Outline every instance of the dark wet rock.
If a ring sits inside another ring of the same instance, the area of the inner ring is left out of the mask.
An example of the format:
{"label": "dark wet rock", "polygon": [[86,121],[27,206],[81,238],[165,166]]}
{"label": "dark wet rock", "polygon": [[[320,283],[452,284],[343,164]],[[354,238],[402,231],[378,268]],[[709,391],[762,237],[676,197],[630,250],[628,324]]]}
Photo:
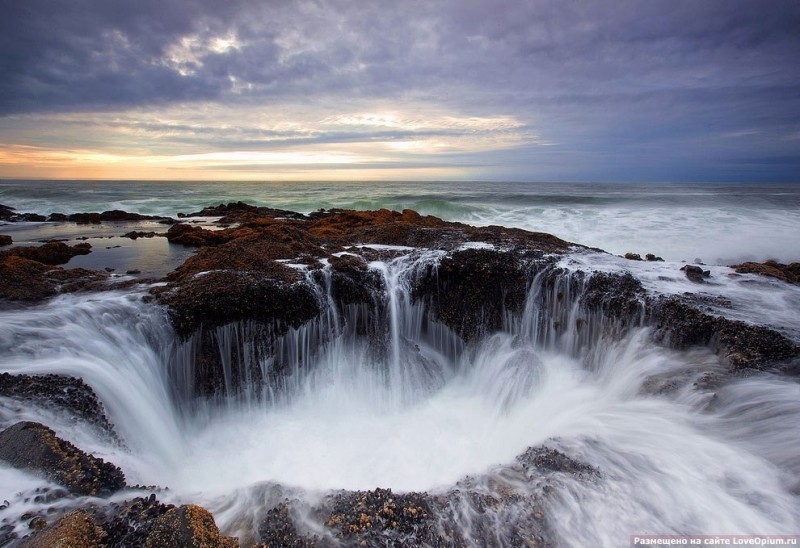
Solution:
{"label": "dark wet rock", "polygon": [[19,213],[12,207],[0,204],[0,220],[12,222],[44,222],[47,218],[39,214],[27,213]]}
{"label": "dark wet rock", "polygon": [[641,258],[640,254],[628,252],[624,256],[625,259],[638,261],[642,261],[642,256]]}
{"label": "dark wet rock", "polygon": [[7,235],[0,235],[0,246],[4,246],[11,245],[13,242],[12,237]]}
{"label": "dark wet rock", "polygon": [[333,256],[328,260],[331,267],[331,292],[334,299],[339,305],[364,304],[374,304],[375,295],[383,288],[383,279],[379,273],[369,269],[366,262],[363,258],[352,255],[343,255],[339,257]]}
{"label": "dark wet rock", "polygon": [[94,514],[96,521],[106,534],[105,541],[107,546],[131,548],[143,547],[157,519],[176,507],[172,505],[165,505],[157,500],[154,493],[148,497],[139,497],[119,503],[113,503],[106,507],[100,507],[96,509]]}
{"label": "dark wet rock", "polygon": [[0,252],[0,259],[7,257],[15,256],[34,261],[51,266],[64,264],[74,257],[80,255],[85,255],[91,253],[91,244],[86,243],[82,243],[70,246],[62,242],[50,241],[40,246],[32,247],[16,247],[6,251]]}
{"label": "dark wet rock", "polygon": [[44,299],[57,294],[57,285],[45,277],[51,270],[51,268],[39,262],[34,261],[11,255],[0,256],[0,298],[13,301],[32,301]]}
{"label": "dark wet rock", "polygon": [[[145,215],[118,210],[111,210],[100,213],[79,213],[66,215],[65,221],[74,222],[80,224],[99,224],[103,222],[123,222],[152,220],[157,221],[170,220],[168,217]],[[52,214],[49,220],[64,220],[64,217],[54,218]]]}
{"label": "dark wet rock", "polygon": [[82,547],[86,548],[106,546],[106,534],[97,524],[93,515],[83,510],[79,510],[68,514],[62,518],[54,525],[43,528],[33,535],[23,539],[19,546],[23,548]]}
{"label": "dark wet rock", "polygon": [[638,317],[642,310],[645,291],[640,281],[629,272],[617,273],[593,272],[586,283],[581,299],[583,306],[592,311],[601,313],[606,316],[622,320]]}
{"label": "dark wet rock", "polygon": [[304,534],[299,531],[296,522],[297,518],[293,514],[293,508],[288,500],[267,511],[266,516],[259,526],[258,532],[261,543],[259,546],[270,547],[309,548],[331,545],[332,543],[321,539],[318,535]]}
{"label": "dark wet rock", "polygon": [[524,470],[528,471],[532,470],[540,474],[544,471],[560,472],[583,478],[594,478],[599,477],[600,473],[597,469],[591,466],[577,461],[557,450],[549,447],[540,446],[528,448],[522,455],[517,457],[518,462],[522,465]]}
{"label": "dark wet rock", "polygon": [[25,301],[32,302],[42,300],[63,292],[72,292],[91,289],[103,289],[108,277],[107,273],[78,268],[74,269],[66,269],[50,266],[40,262],[22,257],[15,254],[6,254],[0,253],[0,299],[11,301]]}
{"label": "dark wet rock", "polygon": [[145,541],[145,547],[150,548],[182,548],[186,547],[205,548],[213,548],[238,547],[239,543],[237,538],[221,536],[212,516],[208,511],[199,506],[190,504],[171,509],[156,519]]}
{"label": "dark wet rock", "polygon": [[15,213],[15,208],[1,204],[0,205],[0,220],[4,220],[6,221],[10,220]]}
{"label": "dark wet rock", "polygon": [[488,485],[491,493],[467,480],[447,493],[436,495],[425,493],[395,493],[388,489],[377,489],[369,491],[344,491],[328,496],[312,509],[299,510],[297,501],[285,500],[269,511],[259,528],[261,546],[324,547],[335,546],[396,547],[439,546],[463,547],[470,546],[553,546],[543,510],[535,497],[515,491],[509,484]]}
{"label": "dark wet rock", "polygon": [[122,237],[129,238],[133,240],[140,238],[151,238],[159,236],[161,237],[165,237],[167,233],[159,233],[152,231],[132,231],[126,233],[122,235]]}
{"label": "dark wet rock", "polygon": [[663,258],[655,255],[651,253],[647,253],[645,257],[646,260],[652,262],[663,262],[664,260]]}
{"label": "dark wet rock", "polygon": [[395,494],[389,489],[376,489],[372,491],[347,491],[339,493],[333,498],[331,515],[325,524],[336,531],[336,535],[343,539],[355,537],[365,540],[383,537],[387,539],[392,538],[414,537],[420,542],[433,536],[431,529],[432,517],[427,494],[413,493]]}
{"label": "dark wet rock", "polygon": [[222,224],[239,223],[249,221],[260,218],[268,218],[307,219],[308,217],[302,214],[290,211],[265,207],[259,207],[250,205],[240,201],[221,205],[207,207],[200,211],[187,214],[183,213],[178,213],[178,218],[195,217],[222,217],[218,222]]}
{"label": "dark wet rock", "polygon": [[0,432],[0,458],[12,466],[39,474],[79,495],[106,495],[117,491],[125,486],[125,478],[121,470],[112,464],[85,453],[71,443],[56,436],[53,430],[41,424],[33,422],[20,422]]}
{"label": "dark wet rock", "polygon": [[69,412],[79,419],[96,426],[112,439],[118,439],[111,424],[106,415],[103,405],[94,392],[82,379],[57,374],[35,375],[0,373],[0,396],[8,397],[23,402],[30,403],[43,407],[62,409]]}
{"label": "dark wet rock", "polygon": [[427,301],[431,310],[439,320],[459,334],[466,341],[472,340],[484,333],[499,329],[503,325],[505,311],[518,314],[524,306],[528,286],[529,270],[516,254],[484,249],[472,249],[456,252],[442,259],[438,265],[428,265],[420,276],[414,288],[414,298]]}
{"label": "dark wet rock", "polygon": [[710,271],[702,269],[700,266],[692,265],[684,265],[680,270],[684,272],[686,277],[691,281],[695,283],[705,283],[705,278],[710,277]]}
{"label": "dark wet rock", "polygon": [[769,260],[763,263],[749,262],[731,266],[738,274],[752,273],[774,278],[794,284],[800,284],[800,263],[796,262],[788,264],[783,264],[773,260]]}
{"label": "dark wet rock", "polygon": [[170,227],[166,235],[167,238],[170,243],[183,245],[193,247],[199,247],[211,245],[218,245],[230,240],[229,234],[222,231],[209,230],[201,227],[182,223],[177,223]]}
{"label": "dark wet rock", "polygon": [[704,313],[691,304],[678,297],[657,297],[649,300],[648,315],[651,324],[655,326],[655,339],[668,346],[679,349],[684,349],[694,345],[710,346],[736,370],[748,368],[763,370],[775,367],[782,368],[781,364],[800,356],[800,347],[778,332],[763,326],[753,325]]}
{"label": "dark wet rock", "polygon": [[[202,273],[159,295],[160,302],[170,307],[170,316],[178,334],[185,337],[201,328],[207,329],[242,320],[252,320],[264,323],[282,322],[287,326],[296,327],[313,318],[320,312],[319,304],[313,291],[305,284],[291,283],[259,273],[235,271],[213,271]],[[287,276],[290,274],[278,272],[278,276]],[[283,267],[276,263],[276,271]]]}

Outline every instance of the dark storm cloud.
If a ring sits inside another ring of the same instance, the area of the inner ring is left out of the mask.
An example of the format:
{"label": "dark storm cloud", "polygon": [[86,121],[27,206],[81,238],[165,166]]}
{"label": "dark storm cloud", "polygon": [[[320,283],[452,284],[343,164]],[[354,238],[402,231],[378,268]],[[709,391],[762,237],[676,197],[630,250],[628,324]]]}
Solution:
{"label": "dark storm cloud", "polygon": [[[699,141],[722,165],[746,151],[765,157],[795,157],[800,121],[800,5],[797,0],[698,0],[587,2],[496,0],[389,1],[333,0],[324,1],[100,0],[3,0],[0,24],[0,115],[45,112],[109,112],[201,102],[280,109],[287,104],[355,112],[375,103],[394,105],[435,104],[443,110],[468,116],[512,116],[552,145],[547,150],[529,149],[539,167],[558,166],[571,153],[574,163],[594,158],[627,156],[627,147],[648,148],[653,163],[666,166],[678,161],[689,171],[705,161],[696,149]],[[371,139],[364,131],[347,134],[327,128],[314,135],[251,134],[254,130],[229,128],[215,137],[218,147],[257,147],[264,143],[343,142]],[[171,141],[215,140],[193,125]],[[509,155],[509,169],[527,170],[525,153]],[[382,135],[376,128],[372,139],[402,139],[411,134]]]}
{"label": "dark storm cloud", "polygon": [[[523,106],[526,101],[545,100],[564,94],[594,95],[611,92],[647,93],[653,89],[692,88],[736,84],[797,85],[800,6],[795,0],[762,2],[708,1],[583,3],[571,2],[317,2],[111,1],[4,0],[1,35],[3,84],[0,88],[0,107],[5,112],[51,109],[82,109],[206,99],[237,101],[287,94],[349,93],[392,98],[409,93],[458,103],[457,90],[465,101],[487,108],[485,94],[495,92]],[[198,46],[197,59],[169,65],[170,50],[184,37],[210,38],[234,32],[242,46],[218,53]],[[251,86],[247,92],[235,94],[234,80]]]}

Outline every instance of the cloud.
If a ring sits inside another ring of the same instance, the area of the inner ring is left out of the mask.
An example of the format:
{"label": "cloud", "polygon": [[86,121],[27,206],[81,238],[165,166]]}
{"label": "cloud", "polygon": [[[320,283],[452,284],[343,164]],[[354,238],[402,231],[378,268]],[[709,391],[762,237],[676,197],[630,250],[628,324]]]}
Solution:
{"label": "cloud", "polygon": [[[479,165],[502,165],[519,177],[570,171],[583,176],[608,163],[602,158],[627,158],[631,149],[647,151],[647,162],[701,174],[703,158],[695,158],[699,141],[725,164],[753,147],[772,157],[793,156],[791,135],[800,134],[800,34],[800,5],[794,0],[748,0],[575,2],[452,0],[421,1],[291,0],[254,1],[170,0],[126,2],[103,0],[5,2],[0,29],[0,121],[0,141],[8,144],[57,147],[72,139],[99,152],[129,153],[146,151],[166,155],[264,150],[337,144],[385,143],[387,153],[483,153]],[[642,175],[649,173],[643,160],[629,168]]]}

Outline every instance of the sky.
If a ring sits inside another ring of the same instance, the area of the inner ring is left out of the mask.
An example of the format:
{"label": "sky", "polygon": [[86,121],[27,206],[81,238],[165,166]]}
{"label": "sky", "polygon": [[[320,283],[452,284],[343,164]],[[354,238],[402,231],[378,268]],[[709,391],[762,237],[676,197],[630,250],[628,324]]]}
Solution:
{"label": "sky", "polygon": [[361,180],[700,181],[800,181],[800,0],[513,1],[509,0],[0,0],[0,178],[226,180]]}

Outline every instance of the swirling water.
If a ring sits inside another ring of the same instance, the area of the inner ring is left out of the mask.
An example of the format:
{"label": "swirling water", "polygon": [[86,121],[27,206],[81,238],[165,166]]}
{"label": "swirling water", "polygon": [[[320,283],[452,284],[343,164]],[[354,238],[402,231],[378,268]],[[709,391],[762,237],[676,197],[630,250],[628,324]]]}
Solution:
{"label": "swirling water", "polygon": [[[622,337],[603,330],[603,318],[586,316],[559,286],[543,297],[534,279],[523,315],[508,319],[506,327],[468,348],[445,326],[428,319],[423,305],[410,301],[407,284],[418,263],[436,261],[438,253],[409,253],[405,258],[370,264],[386,281],[388,351],[380,357],[351,328],[366,311],[356,307],[340,313],[333,307],[315,321],[287,332],[275,347],[285,349],[289,365],[278,388],[236,382],[227,372],[225,392],[210,400],[194,399],[185,379],[192,377],[191,342],[178,342],[162,309],[142,302],[137,292],[63,296],[41,306],[0,312],[2,369],[13,372],[68,374],[84,378],[100,396],[126,447],[117,446],[96,432],[48,409],[28,408],[23,413],[10,401],[0,399],[0,418],[4,424],[23,418],[46,421],[62,436],[123,468],[130,483],[169,485],[159,497],[170,502],[199,502],[212,510],[224,531],[252,541],[265,510],[281,501],[286,490],[270,491],[275,484],[310,502],[332,490],[389,487],[397,491],[422,490],[441,492],[470,476],[482,489],[505,481],[505,471],[528,446],[548,445],[598,470],[601,476],[589,482],[565,474],[545,498],[544,509],[553,528],[553,541],[562,546],[621,546],[634,534],[795,534],[800,526],[798,491],[800,484],[800,387],[792,379],[766,374],[730,382],[716,392],[695,382],[705,373],[723,370],[715,356],[703,348],[681,353],[652,345],[647,328],[632,328]],[[20,493],[0,515],[11,522],[36,505],[25,501],[27,493],[46,482],[0,466],[0,484],[6,493]],[[217,329],[220,352],[250,344],[245,323]],[[507,490],[540,493],[541,484],[511,481]],[[576,326],[578,316],[587,319],[590,329],[552,331],[553,322]],[[514,545],[498,525],[497,545]],[[274,364],[267,358],[259,366],[269,370]]]}
{"label": "swirling water", "polygon": [[[408,281],[418,261],[437,261],[437,254],[410,253],[402,259],[369,265],[385,280],[389,328],[386,355],[376,356],[367,340],[348,328],[369,311],[328,309],[319,319],[286,334],[276,345],[292,366],[280,386],[233,386],[212,400],[195,399],[190,388],[192,348],[176,338],[162,309],[142,302],[138,291],[62,296],[35,307],[0,310],[0,371],[67,374],[84,378],[100,397],[125,446],[116,445],[89,426],[48,408],[26,407],[0,397],[0,427],[22,419],[41,420],[81,448],[121,465],[130,483],[169,486],[159,497],[168,502],[197,502],[211,509],[224,532],[253,540],[265,509],[281,501],[287,490],[310,503],[331,490],[383,488],[443,492],[468,476],[481,490],[506,481],[511,490],[540,493],[542,485],[508,480],[507,469],[528,446],[548,445],[600,471],[600,478],[588,482],[563,474],[544,502],[554,541],[563,546],[622,546],[632,534],[794,534],[800,531],[800,386],[791,378],[767,374],[731,380],[718,389],[704,388],[702,375],[723,370],[716,357],[702,348],[680,353],[653,345],[644,326],[613,337],[601,330],[602,318],[589,318],[591,338],[569,329],[556,333],[546,327],[551,316],[572,327],[579,312],[568,299],[538,300],[534,282],[524,314],[473,345],[467,345],[410,299]],[[501,224],[551,232],[563,238],[617,252],[653,252],[673,261],[698,257],[717,264],[744,258],[798,260],[799,192],[792,186],[695,185],[537,185],[473,183],[381,184],[82,183],[2,181],[0,202],[23,211],[44,213],[118,209],[168,216],[234,200],[306,212],[331,207],[411,209],[473,224]],[[791,286],[750,277],[728,278],[725,266],[715,266],[713,291],[733,304],[716,312],[769,324],[797,340],[800,296]],[[676,294],[688,290],[674,263],[632,263],[604,255],[576,254],[561,261],[565,270],[634,270],[650,290]],[[0,514],[24,532],[19,517],[36,506],[29,494],[45,481],[0,465],[0,491],[10,503]],[[218,329],[220,353],[248,343],[245,324]],[[514,545],[499,531],[496,544]],[[266,358],[257,366],[268,370],[273,364]]]}

